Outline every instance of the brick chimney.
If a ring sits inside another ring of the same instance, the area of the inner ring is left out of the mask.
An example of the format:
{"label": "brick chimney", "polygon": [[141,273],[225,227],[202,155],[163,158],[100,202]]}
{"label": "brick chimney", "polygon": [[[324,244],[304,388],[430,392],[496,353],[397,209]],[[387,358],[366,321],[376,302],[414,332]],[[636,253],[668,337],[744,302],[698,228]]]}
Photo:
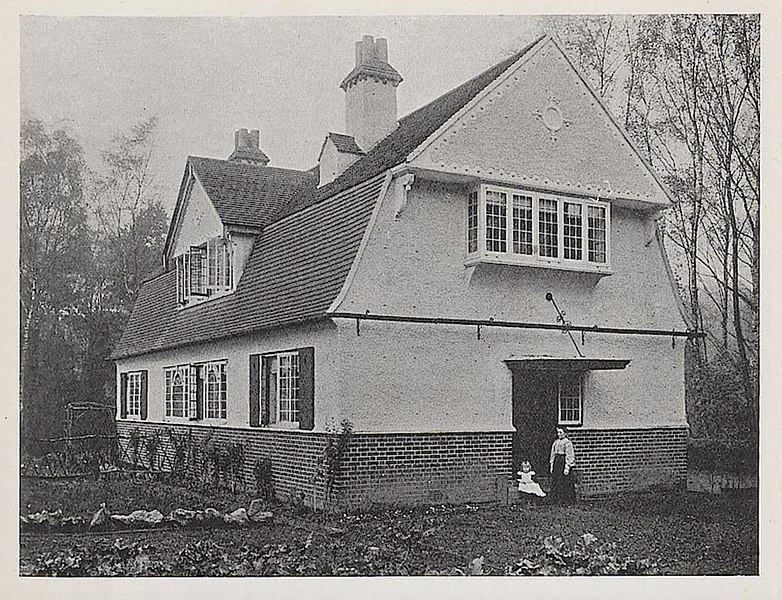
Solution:
{"label": "brick chimney", "polygon": [[354,138],[360,149],[366,152],[397,127],[397,109],[396,88],[402,80],[401,76],[388,62],[388,50],[386,38],[375,38],[367,35],[361,41],[356,43],[356,66],[342,82],[340,86],[346,93],[346,133]]}
{"label": "brick chimney", "polygon": [[248,164],[255,164],[261,166],[266,166],[270,159],[260,150],[259,143],[259,130],[255,129],[249,131],[243,127],[235,132],[235,149],[227,160]]}

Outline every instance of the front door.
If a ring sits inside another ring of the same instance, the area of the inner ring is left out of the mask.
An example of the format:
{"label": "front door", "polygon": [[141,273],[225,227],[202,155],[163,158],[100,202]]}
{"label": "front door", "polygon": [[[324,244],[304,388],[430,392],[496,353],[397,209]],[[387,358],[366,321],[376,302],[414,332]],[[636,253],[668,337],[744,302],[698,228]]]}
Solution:
{"label": "front door", "polygon": [[551,445],[556,436],[556,430],[558,414],[557,381],[557,373],[550,371],[533,371],[515,368],[513,372],[513,424],[516,430],[514,437],[513,451],[514,469],[518,469],[521,462],[526,459],[531,463],[532,469],[542,476],[549,475],[549,458]]}

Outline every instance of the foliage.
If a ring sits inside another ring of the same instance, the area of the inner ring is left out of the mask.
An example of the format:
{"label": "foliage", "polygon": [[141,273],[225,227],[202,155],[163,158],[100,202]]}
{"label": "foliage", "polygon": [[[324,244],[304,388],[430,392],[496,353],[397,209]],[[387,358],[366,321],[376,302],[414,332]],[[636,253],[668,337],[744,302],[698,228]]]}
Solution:
{"label": "foliage", "polygon": [[253,473],[256,484],[256,493],[260,495],[264,500],[269,501],[273,499],[274,495],[272,462],[270,458],[266,457],[258,457],[255,462],[253,469]]}
{"label": "foliage", "polygon": [[112,544],[102,539],[88,547],[77,545],[64,554],[45,553],[37,557],[31,575],[60,577],[65,576],[138,576],[163,574],[169,569],[151,561],[148,555],[153,546],[137,541],[130,542],[117,538]]}
{"label": "foliage", "polygon": [[575,543],[570,544],[558,536],[550,536],[545,538],[541,547],[533,557],[522,559],[507,567],[505,573],[509,575],[542,575],[549,576],[572,575],[651,575],[658,574],[658,566],[655,560],[648,558],[638,560],[617,555],[617,547],[615,543],[597,544],[597,537],[588,532],[579,537]]}
{"label": "foliage", "polygon": [[22,438],[28,452],[41,454],[40,441],[61,436],[65,422],[65,405],[75,399],[114,405],[114,368],[107,358],[121,331],[142,281],[159,269],[159,258],[165,237],[167,217],[161,207],[147,167],[155,136],[154,119],[136,126],[129,135],[116,137],[104,153],[102,170],[90,171],[78,142],[62,129],[51,130],[37,118],[27,118],[21,123],[20,200],[21,399]]}
{"label": "foliage", "polygon": [[[316,466],[313,476],[313,483],[320,481],[323,486],[323,503],[325,508],[331,504],[333,489],[342,468],[342,464],[353,434],[353,425],[351,421],[343,418],[338,429],[331,424],[326,429],[327,433],[326,444]],[[313,495],[316,488],[313,484]]]}

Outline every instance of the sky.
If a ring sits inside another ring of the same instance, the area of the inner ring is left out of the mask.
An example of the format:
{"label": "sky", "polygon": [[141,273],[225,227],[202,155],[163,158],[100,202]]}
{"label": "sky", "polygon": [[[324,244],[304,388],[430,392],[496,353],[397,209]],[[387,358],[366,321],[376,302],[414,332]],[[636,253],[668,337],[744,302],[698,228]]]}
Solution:
{"label": "sky", "polygon": [[165,208],[173,208],[187,155],[227,158],[233,149],[236,128],[260,129],[261,149],[271,158],[270,166],[306,169],[314,166],[327,131],[344,132],[344,93],[338,85],[354,66],[355,43],[364,35],[388,38],[390,62],[404,78],[397,91],[400,118],[532,42],[541,29],[533,16],[294,17],[278,18],[49,17],[23,16],[20,22],[20,100],[22,117],[35,116],[53,127],[64,128],[82,143],[90,167],[98,167],[101,152],[116,134],[128,132],[133,125],[153,116],[160,120],[152,169]]}

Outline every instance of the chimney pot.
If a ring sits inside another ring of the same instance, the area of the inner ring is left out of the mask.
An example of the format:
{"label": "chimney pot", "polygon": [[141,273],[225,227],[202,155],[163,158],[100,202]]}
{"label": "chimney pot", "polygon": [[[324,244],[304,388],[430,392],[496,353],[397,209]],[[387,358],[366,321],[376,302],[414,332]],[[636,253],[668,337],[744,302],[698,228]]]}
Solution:
{"label": "chimney pot", "polygon": [[376,58],[384,62],[388,62],[388,51],[387,40],[384,38],[377,38],[376,43]]}

